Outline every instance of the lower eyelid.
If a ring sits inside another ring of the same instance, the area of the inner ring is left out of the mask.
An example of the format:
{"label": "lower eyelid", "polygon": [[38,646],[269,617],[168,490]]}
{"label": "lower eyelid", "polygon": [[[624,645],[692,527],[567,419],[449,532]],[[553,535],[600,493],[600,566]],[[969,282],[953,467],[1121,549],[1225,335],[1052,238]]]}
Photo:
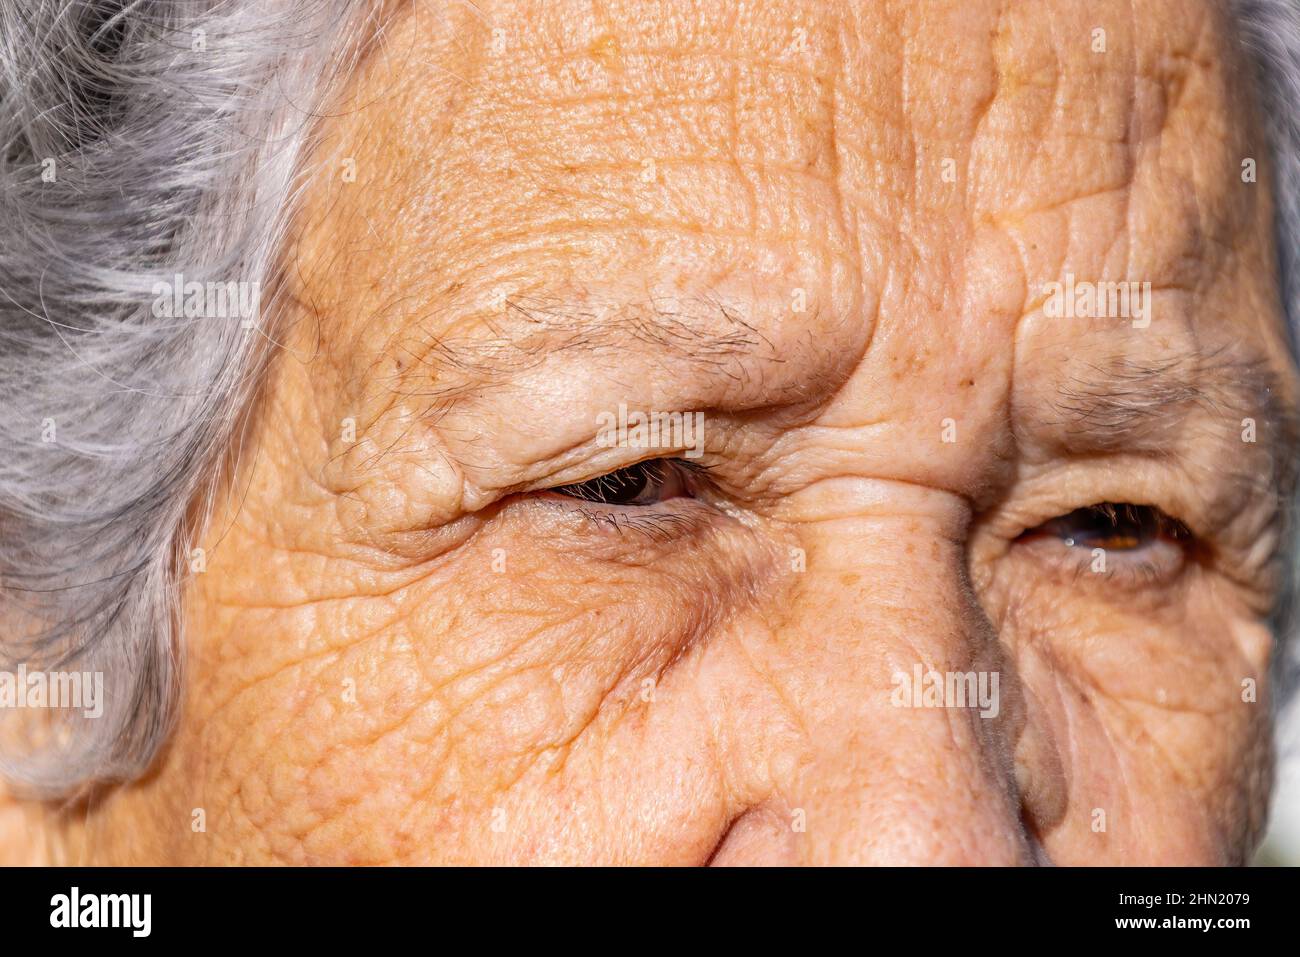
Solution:
{"label": "lower eyelid", "polygon": [[592,514],[589,510],[582,510],[588,519],[618,534],[641,534],[653,538],[666,540],[682,534],[687,534],[700,528],[702,523],[699,517],[677,512],[665,514],[643,514],[626,512],[621,514],[609,512]]}
{"label": "lower eyelid", "polygon": [[1054,536],[1039,535],[1018,540],[1017,545],[1034,550],[1036,558],[1069,573],[1073,572],[1076,581],[1081,577],[1135,585],[1158,585],[1173,581],[1187,564],[1188,554],[1182,546],[1169,541],[1157,541],[1136,550],[1110,550],[1069,545]]}

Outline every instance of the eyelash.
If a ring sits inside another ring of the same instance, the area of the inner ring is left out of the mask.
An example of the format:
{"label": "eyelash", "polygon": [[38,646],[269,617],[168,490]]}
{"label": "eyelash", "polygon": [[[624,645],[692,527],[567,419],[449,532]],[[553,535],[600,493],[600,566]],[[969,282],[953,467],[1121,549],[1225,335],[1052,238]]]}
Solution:
{"label": "eyelash", "polygon": [[[575,512],[599,527],[620,534],[635,533],[659,541],[668,541],[700,527],[703,516],[699,512],[683,510],[668,512],[656,507],[678,499],[693,500],[708,487],[707,466],[697,462],[675,458],[647,460],[582,482],[550,488],[542,500]],[[637,481],[665,484],[676,482],[683,492],[660,501],[633,504],[607,501],[610,497],[631,491]],[[560,495],[569,500],[561,506]]]}
{"label": "eyelash", "polygon": [[667,515],[657,514],[633,515],[599,511],[581,506],[575,510],[591,523],[619,534],[638,534],[658,542],[668,542],[699,527],[698,516],[677,513]]}

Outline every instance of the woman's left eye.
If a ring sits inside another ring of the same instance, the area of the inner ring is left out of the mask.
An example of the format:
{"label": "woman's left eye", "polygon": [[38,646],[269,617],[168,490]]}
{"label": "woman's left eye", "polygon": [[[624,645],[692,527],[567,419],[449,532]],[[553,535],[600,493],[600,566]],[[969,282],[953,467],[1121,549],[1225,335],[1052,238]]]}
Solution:
{"label": "woman's left eye", "polygon": [[625,506],[648,506],[674,498],[690,496],[689,463],[675,459],[654,459],[621,469],[584,482],[552,488],[548,491],[595,504]]}
{"label": "woman's left eye", "polygon": [[1191,534],[1184,524],[1152,506],[1107,502],[1084,507],[1049,521],[1027,534],[1055,536],[1069,547],[1088,549],[1102,548],[1108,552],[1137,552],[1162,542],[1182,544],[1190,540]]}

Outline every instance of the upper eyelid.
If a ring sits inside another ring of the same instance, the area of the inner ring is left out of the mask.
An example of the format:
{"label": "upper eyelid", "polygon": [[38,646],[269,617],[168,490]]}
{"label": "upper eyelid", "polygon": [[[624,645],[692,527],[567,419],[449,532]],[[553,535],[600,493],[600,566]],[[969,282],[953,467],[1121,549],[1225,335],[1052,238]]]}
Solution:
{"label": "upper eyelid", "polygon": [[[555,471],[510,487],[503,495],[527,495],[550,491],[556,487],[582,484],[612,473],[635,467],[646,462],[665,457],[662,449],[614,449],[599,450],[602,455],[585,457]],[[640,456],[635,458],[625,457],[618,453],[641,452]],[[601,460],[599,464],[595,464],[596,458]]]}
{"label": "upper eyelid", "polygon": [[602,468],[598,472],[587,468],[576,474],[580,477],[568,478],[557,481],[554,476],[541,479],[522,491],[537,492],[552,490],[558,487],[579,485],[595,481],[603,477],[631,469],[654,462],[663,462],[667,466],[681,469],[692,475],[705,476],[713,468],[708,464],[671,455],[664,455],[664,450],[645,450],[649,453],[638,459]]}
{"label": "upper eyelid", "polygon": [[1197,467],[1175,458],[1138,456],[1115,459],[1105,456],[1059,458],[1032,466],[1019,476],[1004,498],[982,514],[985,526],[1009,539],[1076,509],[1106,501],[1151,506],[1181,522],[1202,542],[1226,545],[1240,536],[1244,526],[1273,525],[1281,515],[1274,497],[1253,495],[1249,487],[1224,476],[1224,470],[1204,463]]}

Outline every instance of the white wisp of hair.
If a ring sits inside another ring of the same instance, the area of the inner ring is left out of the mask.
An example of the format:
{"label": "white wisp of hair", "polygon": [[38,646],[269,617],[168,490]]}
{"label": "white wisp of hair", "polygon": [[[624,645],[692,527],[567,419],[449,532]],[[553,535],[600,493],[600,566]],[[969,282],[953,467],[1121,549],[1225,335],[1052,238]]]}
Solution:
{"label": "white wisp of hair", "polygon": [[0,773],[19,788],[43,794],[68,793],[90,782],[127,779],[145,770],[170,731],[178,703],[179,652],[177,602],[195,532],[228,450],[239,448],[236,431],[267,356],[266,295],[254,316],[158,315],[156,288],[180,275],[196,282],[272,288],[277,256],[320,94],[350,39],[341,33],[364,4],[338,0],[0,0],[0,449],[0,664],[104,673],[107,709],[94,721],[75,714],[6,714],[0,746]]}

